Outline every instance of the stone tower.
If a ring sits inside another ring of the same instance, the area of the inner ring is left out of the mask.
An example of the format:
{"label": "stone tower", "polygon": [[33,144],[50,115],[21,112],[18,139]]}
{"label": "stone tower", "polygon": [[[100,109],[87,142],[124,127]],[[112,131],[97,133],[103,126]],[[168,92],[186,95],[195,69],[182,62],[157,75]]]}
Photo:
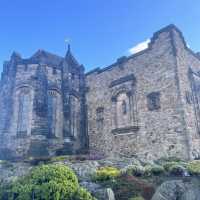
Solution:
{"label": "stone tower", "polygon": [[44,156],[64,154],[71,154],[86,151],[88,146],[87,128],[86,123],[85,87],[84,67],[78,63],[72,54],[69,45],[65,59],[42,50],[37,51],[30,59],[23,59],[19,54],[15,53],[11,56],[11,60],[5,63],[2,75],[0,89],[0,141],[1,145],[0,150],[0,159],[21,158],[31,156]]}

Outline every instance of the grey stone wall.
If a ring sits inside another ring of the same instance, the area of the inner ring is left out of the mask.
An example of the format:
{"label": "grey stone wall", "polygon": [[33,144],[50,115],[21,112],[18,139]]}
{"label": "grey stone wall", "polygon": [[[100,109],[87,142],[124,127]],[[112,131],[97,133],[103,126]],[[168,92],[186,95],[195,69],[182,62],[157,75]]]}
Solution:
{"label": "grey stone wall", "polygon": [[[58,154],[73,153],[79,152],[87,149],[87,143],[86,126],[82,122],[85,117],[85,93],[84,67],[78,64],[69,49],[65,58],[61,58],[40,50],[29,59],[22,59],[18,54],[14,53],[9,61],[4,68],[1,81],[0,106],[0,118],[1,122],[0,129],[0,159],[4,158],[8,159],[25,157],[30,156],[46,156]],[[64,125],[66,125],[69,131],[67,137],[64,132]],[[66,121],[65,114],[65,102],[67,109],[68,121]],[[65,68],[67,65],[67,72],[65,73]],[[71,76],[73,73],[73,79]],[[65,75],[65,79],[62,78]]]}
{"label": "grey stone wall", "polygon": [[185,122],[185,128],[184,133],[186,136],[189,149],[189,155],[191,159],[198,158],[200,157],[200,147],[199,149],[200,141],[200,127],[199,122],[200,124],[199,101],[199,96],[200,92],[199,87],[200,73],[199,75],[200,67],[200,61],[198,56],[188,48],[181,32],[176,28],[173,32],[174,43],[174,47],[176,51],[177,72],[177,76],[179,83],[180,87],[179,88],[179,92],[181,99],[183,117]]}
{"label": "grey stone wall", "polygon": [[[135,55],[123,59],[104,69],[98,69],[86,75],[86,80],[89,91],[87,94],[88,116],[88,129],[90,148],[98,151],[102,151],[107,155],[113,156],[121,155],[128,156],[137,155],[149,159],[159,158],[165,156],[176,156],[188,159],[188,143],[185,131],[185,122],[183,116],[183,106],[181,102],[181,97],[178,91],[180,89],[179,82],[177,82],[177,71],[176,57],[173,42],[172,33],[173,27],[170,26],[154,34],[148,49]],[[103,108],[103,125],[101,129],[98,128],[97,112],[98,108]],[[125,115],[117,110],[123,109],[120,101],[124,99],[128,101],[127,112]],[[148,103],[152,93],[159,94],[157,98],[150,101],[156,109],[150,109]],[[123,94],[120,98],[116,99],[117,94]],[[116,117],[119,123],[116,126]],[[131,74],[134,78],[130,78]]]}
{"label": "grey stone wall", "polygon": [[0,84],[0,158],[20,158],[28,156],[45,156],[59,154],[83,153],[89,149],[111,156],[138,156],[144,159],[156,159],[168,156],[175,156],[186,159],[191,159],[200,157],[200,70],[200,62],[199,55],[191,51],[187,46],[181,33],[174,25],[170,25],[155,33],[152,38],[147,49],[128,57],[122,57],[113,64],[103,69],[96,69],[84,75],[84,66],[80,65],[71,53],[70,46],[64,58],[40,50],[28,59],[23,59],[18,53],[13,53],[9,62],[5,62]]}

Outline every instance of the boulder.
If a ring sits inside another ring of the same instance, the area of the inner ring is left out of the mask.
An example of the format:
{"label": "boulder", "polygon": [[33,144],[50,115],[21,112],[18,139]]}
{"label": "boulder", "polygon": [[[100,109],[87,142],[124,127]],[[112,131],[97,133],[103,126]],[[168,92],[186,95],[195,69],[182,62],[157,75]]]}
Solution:
{"label": "boulder", "polygon": [[91,193],[99,200],[115,200],[115,196],[113,190],[110,188],[103,188],[99,190],[97,190],[95,194]]}
{"label": "boulder", "polygon": [[186,182],[182,180],[174,180],[170,181],[167,181],[162,184],[161,185],[156,191],[152,198],[152,200],[191,200],[200,200],[200,189],[198,185],[191,182]]}
{"label": "boulder", "polygon": [[84,180],[84,181],[92,179],[91,178],[91,176],[95,173],[99,166],[100,166],[98,162],[94,161],[85,161],[83,162],[71,163],[67,162],[69,163],[65,163],[74,170],[77,175],[79,179],[80,180]]}
{"label": "boulder", "polygon": [[17,179],[17,178],[25,175],[28,174],[32,167],[25,163],[12,163],[7,161],[3,161],[1,162],[0,163],[0,181],[3,183],[8,183]]}
{"label": "boulder", "polygon": [[83,181],[85,182],[81,182],[80,185],[85,188],[95,197],[99,200],[115,200],[115,196],[113,190],[110,188],[104,188],[100,185],[92,182]]}

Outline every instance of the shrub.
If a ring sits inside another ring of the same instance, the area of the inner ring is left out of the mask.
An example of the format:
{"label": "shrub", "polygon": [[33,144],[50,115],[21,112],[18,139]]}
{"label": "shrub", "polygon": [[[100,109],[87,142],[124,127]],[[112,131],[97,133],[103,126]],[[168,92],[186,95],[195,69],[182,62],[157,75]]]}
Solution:
{"label": "shrub", "polygon": [[78,198],[78,194],[79,188],[78,180],[76,176],[73,171],[69,168],[63,165],[54,165],[43,165],[36,168],[32,170],[30,174],[24,177],[19,179],[10,185],[9,189],[3,193],[7,193],[9,200],[29,200],[33,199],[38,200],[42,199],[45,200],[62,200],[60,199],[70,200],[74,198]]}
{"label": "shrub", "polygon": [[129,166],[126,170],[126,173],[130,175],[139,176],[140,176],[144,175],[145,169],[144,171],[144,167],[137,165],[133,165]]}
{"label": "shrub", "polygon": [[83,188],[80,187],[77,191],[73,199],[74,200],[95,200],[95,198],[91,196],[91,194],[87,192],[87,190]]}
{"label": "shrub", "polygon": [[177,176],[182,175],[185,173],[186,169],[186,163],[182,162],[183,161],[177,162],[173,161],[171,162],[166,162],[163,166],[166,171],[173,175],[179,175]]}
{"label": "shrub", "polygon": [[169,171],[169,169],[173,166],[178,164],[179,163],[173,161],[171,162],[167,162],[163,164],[164,169],[167,171]]}
{"label": "shrub", "polygon": [[126,175],[124,174],[116,179],[115,184],[114,182],[112,188],[114,192],[116,200],[128,199],[132,197],[143,196],[145,200],[146,199],[151,199],[155,191],[154,187],[152,184],[148,183],[144,180],[134,176]]}
{"label": "shrub", "polygon": [[0,182],[1,180],[0,185],[0,200],[4,200],[8,199],[8,194],[4,191],[7,191],[8,187],[8,185],[7,184],[3,184],[1,179]]}
{"label": "shrub", "polygon": [[138,197],[133,197],[128,200],[143,200],[145,199],[141,196],[136,196]]}
{"label": "shrub", "polygon": [[120,170],[114,167],[103,167],[99,169],[98,169],[95,174],[93,178],[94,180],[99,181],[104,181],[108,180],[113,179],[120,176]]}
{"label": "shrub", "polygon": [[174,157],[163,157],[159,159],[155,162],[160,165],[161,165],[168,162],[168,163],[173,162],[183,162],[180,158]]}
{"label": "shrub", "polygon": [[68,159],[68,156],[54,156],[56,157],[52,157],[51,160],[53,162],[55,162],[64,161]]}
{"label": "shrub", "polygon": [[168,169],[170,170],[168,170],[170,174],[180,176],[184,175],[185,171],[186,171],[185,167],[184,167],[179,164],[175,164],[177,165],[173,165]]}
{"label": "shrub", "polygon": [[161,174],[165,172],[163,171],[165,171],[163,166],[155,165],[146,165],[144,169],[144,174],[147,176],[156,175],[160,175]]}
{"label": "shrub", "polygon": [[200,160],[193,160],[195,161],[191,161],[187,166],[187,169],[190,174],[193,175],[200,175]]}

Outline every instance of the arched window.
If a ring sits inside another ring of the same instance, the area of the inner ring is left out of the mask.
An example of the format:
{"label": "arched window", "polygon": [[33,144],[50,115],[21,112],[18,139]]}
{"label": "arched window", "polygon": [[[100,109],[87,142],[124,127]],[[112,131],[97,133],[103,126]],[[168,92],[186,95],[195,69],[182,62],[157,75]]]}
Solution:
{"label": "arched window", "polygon": [[123,100],[122,105],[122,112],[125,116],[127,113],[127,105],[125,100]]}
{"label": "arched window", "polygon": [[49,137],[55,137],[56,135],[56,128],[57,120],[56,116],[57,110],[57,92],[55,90],[52,90],[48,91],[48,131],[49,129],[48,133]]}
{"label": "arched window", "polygon": [[76,96],[72,95],[70,97],[71,106],[70,111],[71,119],[70,117],[71,121],[70,125],[71,129],[71,135],[75,138],[77,137],[80,131],[80,102],[78,98]]}
{"label": "arched window", "polygon": [[147,102],[148,108],[151,112],[152,111],[160,109],[160,92],[153,92],[147,95]]}
{"label": "arched window", "polygon": [[131,133],[138,130],[137,103],[137,88],[135,75],[132,74],[125,76],[115,80],[110,83],[109,87],[110,89],[112,94],[111,101],[111,105],[110,112],[112,116],[111,127],[112,125],[112,133],[116,134],[120,134]]}
{"label": "arched window", "polygon": [[97,129],[102,131],[103,127],[104,119],[104,108],[102,107],[98,107],[96,110],[96,119]]}
{"label": "arched window", "polygon": [[129,107],[129,98],[126,92],[122,92],[117,95],[116,102],[116,108],[117,122],[117,126],[119,127],[123,127],[130,126],[130,122]]}
{"label": "arched window", "polygon": [[17,131],[17,135],[19,136],[23,136],[27,135],[29,120],[30,103],[30,95],[28,91],[26,90],[25,90],[20,93],[22,94],[19,94],[19,100],[18,98],[19,103],[18,116]]}

